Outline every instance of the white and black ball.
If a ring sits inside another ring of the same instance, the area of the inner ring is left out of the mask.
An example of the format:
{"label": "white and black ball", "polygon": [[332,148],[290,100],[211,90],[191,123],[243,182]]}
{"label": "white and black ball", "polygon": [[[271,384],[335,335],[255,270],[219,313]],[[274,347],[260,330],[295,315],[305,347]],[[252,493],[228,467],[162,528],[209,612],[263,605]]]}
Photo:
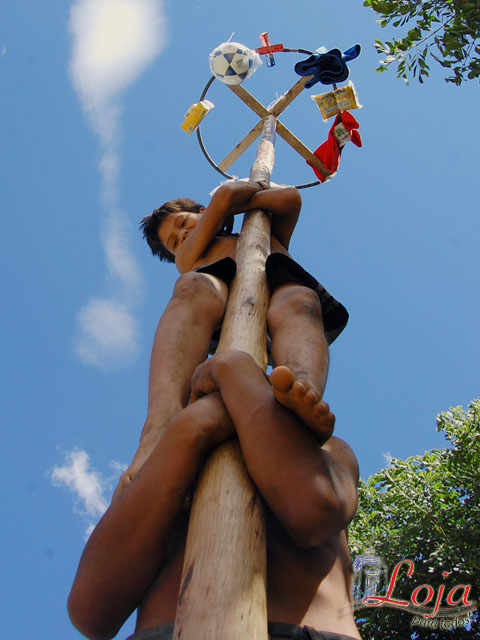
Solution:
{"label": "white and black ball", "polygon": [[227,84],[233,85],[242,83],[246,79],[253,73],[261,62],[258,54],[240,43],[232,42],[227,42],[220,45],[213,50],[209,58],[211,73],[218,79]]}

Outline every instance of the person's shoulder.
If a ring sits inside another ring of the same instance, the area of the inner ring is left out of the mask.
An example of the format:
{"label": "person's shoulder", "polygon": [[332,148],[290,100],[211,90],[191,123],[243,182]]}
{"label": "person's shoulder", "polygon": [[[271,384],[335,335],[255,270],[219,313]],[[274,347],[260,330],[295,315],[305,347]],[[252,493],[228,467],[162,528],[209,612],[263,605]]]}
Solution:
{"label": "person's shoulder", "polygon": [[350,472],[356,483],[358,483],[359,475],[359,468],[356,456],[352,448],[342,439],[336,436],[333,436],[326,441],[322,448],[328,452],[336,462],[340,464]]}

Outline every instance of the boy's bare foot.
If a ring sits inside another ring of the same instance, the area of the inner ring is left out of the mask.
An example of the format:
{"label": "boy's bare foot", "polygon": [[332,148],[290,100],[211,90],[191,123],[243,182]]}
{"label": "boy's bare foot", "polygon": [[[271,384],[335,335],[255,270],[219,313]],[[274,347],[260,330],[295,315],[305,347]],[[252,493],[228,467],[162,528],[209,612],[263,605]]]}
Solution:
{"label": "boy's bare foot", "polygon": [[329,405],[321,399],[320,394],[305,380],[297,378],[287,366],[278,366],[270,373],[269,380],[273,388],[274,395],[278,402],[295,413],[316,435],[322,445],[332,434],[334,429],[335,417],[329,410]]}

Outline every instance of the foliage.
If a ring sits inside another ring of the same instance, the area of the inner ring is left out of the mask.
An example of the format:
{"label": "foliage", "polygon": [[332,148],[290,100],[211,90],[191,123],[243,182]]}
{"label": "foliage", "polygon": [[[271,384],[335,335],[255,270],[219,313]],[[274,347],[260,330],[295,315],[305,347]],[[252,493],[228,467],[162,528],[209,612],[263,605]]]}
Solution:
{"label": "foliage", "polygon": [[421,84],[429,74],[429,66],[426,60],[428,55],[435,59],[441,66],[451,69],[453,75],[447,76],[446,81],[459,85],[465,80],[480,77],[480,0],[398,0],[392,1],[364,0],[364,6],[370,7],[382,17],[378,22],[384,27],[390,23],[395,27],[412,26],[402,38],[384,42],[378,40],[374,42],[378,52],[385,56],[376,71],[385,71],[391,63],[397,62],[397,77],[403,78],[408,85],[409,76],[417,77]]}
{"label": "foliage", "polygon": [[[456,584],[471,584],[470,600],[479,600],[480,593],[480,398],[470,404],[466,413],[460,406],[437,416],[437,430],[443,431],[451,446],[445,449],[435,449],[407,459],[393,459],[391,464],[360,484],[358,513],[350,527],[349,543],[353,559],[370,548],[383,558],[390,573],[398,562],[404,558],[414,560],[415,572],[408,578],[405,568],[399,572],[399,580],[391,597],[404,597],[407,601],[416,587],[428,582],[435,590],[434,602],[441,584],[445,584],[445,596]],[[478,609],[472,613],[471,629],[463,627],[448,631],[411,627],[413,615],[400,609],[385,607],[361,607],[357,621],[363,640],[373,640],[380,637],[384,640],[407,640],[415,630],[422,640],[457,640],[461,638],[479,637],[479,620]],[[447,578],[442,577],[442,571],[452,571]],[[444,601],[441,606],[449,607]]]}

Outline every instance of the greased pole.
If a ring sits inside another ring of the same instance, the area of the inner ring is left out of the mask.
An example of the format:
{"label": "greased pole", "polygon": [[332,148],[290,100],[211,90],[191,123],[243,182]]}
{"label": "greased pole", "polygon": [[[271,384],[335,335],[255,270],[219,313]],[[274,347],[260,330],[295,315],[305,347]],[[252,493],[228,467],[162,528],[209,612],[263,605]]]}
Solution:
{"label": "greased pole", "polygon": [[[197,486],[192,504],[181,585],[178,600],[174,640],[268,640],[266,601],[266,536],[262,499],[248,475],[237,440],[219,446],[208,459]],[[237,349],[248,352],[264,370],[267,364],[266,343],[266,317],[269,296],[265,273],[265,262],[270,250],[270,216],[259,209],[245,214],[236,252],[237,273],[231,287],[218,350]],[[250,180],[268,185],[273,168],[276,118],[272,115],[264,119],[263,132],[250,173]]]}

